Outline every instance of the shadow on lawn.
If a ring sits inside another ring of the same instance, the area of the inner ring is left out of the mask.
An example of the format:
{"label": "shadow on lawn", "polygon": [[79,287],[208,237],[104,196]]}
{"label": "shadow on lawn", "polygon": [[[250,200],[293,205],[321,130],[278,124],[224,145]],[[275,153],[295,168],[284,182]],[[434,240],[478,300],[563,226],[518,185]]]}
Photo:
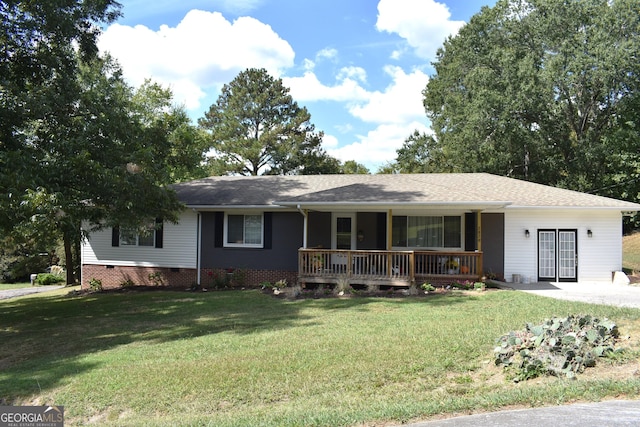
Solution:
{"label": "shadow on lawn", "polygon": [[376,302],[399,304],[424,304],[428,306],[450,305],[470,300],[473,296],[438,295],[422,298],[376,298],[370,297],[309,299],[291,301],[274,298],[256,291],[187,292],[162,291],[158,292],[132,292],[109,294],[93,294],[82,296],[44,296],[4,301],[0,305],[0,316],[3,320],[0,330],[0,403],[9,404],[53,388],[79,373],[97,367],[84,359],[85,355],[114,348],[134,342],[165,342],[220,333],[246,334],[292,327],[303,327],[314,324],[314,317],[301,312],[306,308],[333,310],[353,309],[366,310],[367,305]]}

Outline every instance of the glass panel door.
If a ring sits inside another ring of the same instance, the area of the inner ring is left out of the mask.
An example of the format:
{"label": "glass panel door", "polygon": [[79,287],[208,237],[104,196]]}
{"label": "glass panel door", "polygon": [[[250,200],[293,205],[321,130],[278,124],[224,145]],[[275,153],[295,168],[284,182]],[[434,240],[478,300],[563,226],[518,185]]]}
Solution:
{"label": "glass panel door", "polygon": [[576,234],[577,234],[576,230],[559,230],[558,235],[558,281],[574,281],[577,277],[577,246],[576,242],[577,238]]}
{"label": "glass panel door", "polygon": [[538,230],[538,279],[541,281],[556,281],[556,234],[555,230]]}

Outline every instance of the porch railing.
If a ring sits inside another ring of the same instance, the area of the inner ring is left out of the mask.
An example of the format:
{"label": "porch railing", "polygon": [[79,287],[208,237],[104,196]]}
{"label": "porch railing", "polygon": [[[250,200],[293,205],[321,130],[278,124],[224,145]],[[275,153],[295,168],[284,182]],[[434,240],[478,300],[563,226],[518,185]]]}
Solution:
{"label": "porch railing", "polygon": [[417,280],[477,280],[482,274],[482,252],[402,251],[355,250],[300,249],[298,274],[301,281],[306,282],[334,282],[342,278],[347,279],[352,283],[371,284],[407,285],[413,283]]}

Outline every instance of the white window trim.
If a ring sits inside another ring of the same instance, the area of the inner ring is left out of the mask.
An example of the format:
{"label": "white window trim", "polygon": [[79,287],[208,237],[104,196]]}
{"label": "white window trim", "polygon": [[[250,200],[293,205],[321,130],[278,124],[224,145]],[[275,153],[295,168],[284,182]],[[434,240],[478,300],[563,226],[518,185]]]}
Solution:
{"label": "white window trim", "polygon": [[[124,247],[130,247],[151,248],[155,248],[156,244],[156,235],[154,226],[149,226],[149,230],[153,239],[152,245],[139,245],[140,239],[140,234],[137,230],[133,229],[119,229],[119,246]],[[134,245],[126,242],[122,236],[124,231],[131,231],[135,232],[136,241]]]}
{"label": "white window trim", "polygon": [[[232,213],[225,212],[224,217],[223,240],[223,247],[238,248],[263,248],[265,239],[264,232],[264,213],[262,212],[258,213],[254,212],[230,212]],[[247,216],[252,215],[261,217],[261,244],[234,243],[228,243],[228,215],[238,215]]]}
{"label": "white window trim", "polygon": [[[395,250],[430,250],[448,252],[454,252],[463,251],[463,246],[465,239],[465,228],[464,215],[454,214],[430,214],[432,215],[425,214],[421,215],[400,213],[396,214],[394,211],[393,217],[443,217],[443,228],[444,226],[444,217],[460,217],[461,223],[461,231],[460,240],[461,246],[457,247],[448,247],[440,246],[436,247],[430,246],[419,247],[413,246],[393,246],[392,249]],[[444,227],[443,229],[443,234],[444,232]],[[443,235],[443,240],[444,238],[444,233]]]}

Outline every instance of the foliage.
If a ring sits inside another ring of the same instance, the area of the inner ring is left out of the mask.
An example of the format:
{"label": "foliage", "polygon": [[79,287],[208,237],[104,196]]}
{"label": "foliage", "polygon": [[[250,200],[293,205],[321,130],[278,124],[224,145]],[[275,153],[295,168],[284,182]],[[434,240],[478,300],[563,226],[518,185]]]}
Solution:
{"label": "foliage", "polygon": [[135,281],[134,283],[132,279],[126,279],[120,283],[120,287],[123,288],[130,288],[134,286],[135,286]]}
{"label": "foliage", "polygon": [[310,121],[310,115],[305,107],[298,106],[289,93],[289,89],[284,86],[281,79],[275,79],[264,69],[250,68],[240,73],[229,84],[225,84],[218,99],[198,122],[201,128],[209,132],[210,144],[215,153],[210,160],[211,172],[216,175],[233,174],[249,175],[270,174],[302,174],[339,173],[340,163],[326,154],[321,147],[323,132],[315,133],[315,127]]}
{"label": "foliage", "polygon": [[423,283],[420,288],[426,292],[432,292],[436,290],[436,289],[432,284],[428,283]]}
{"label": "foliage", "polygon": [[421,173],[444,172],[449,172],[455,169],[451,166],[447,165],[447,158],[443,155],[441,147],[437,142],[432,135],[427,135],[418,131],[414,131],[412,135],[405,140],[402,147],[396,151],[397,155],[395,162],[389,164],[380,172],[385,173]]}
{"label": "foliage", "polygon": [[54,285],[65,281],[64,277],[57,274],[49,273],[38,273],[35,282],[41,285],[44,286]]}
{"label": "foliage", "polygon": [[573,315],[566,318],[550,318],[538,326],[527,322],[525,330],[508,332],[497,340],[498,344],[494,351],[496,364],[512,370],[515,381],[526,380],[547,374],[572,378],[578,373],[582,372],[585,368],[595,366],[597,358],[605,356],[613,352],[618,335],[618,328],[614,322],[605,318],[601,319],[588,315]]}
{"label": "foliage", "polygon": [[455,36],[450,37],[439,51],[434,65],[436,72],[430,79],[424,91],[424,105],[435,132],[434,140],[429,137],[416,138],[400,150],[401,168],[409,170],[421,169],[448,172],[490,172],[562,187],[630,200],[637,200],[640,189],[639,111],[640,99],[640,65],[636,54],[640,49],[640,3],[635,0],[550,1],[546,0],[499,0],[493,8],[485,7]]}
{"label": "foliage", "polygon": [[369,169],[365,166],[353,160],[348,160],[350,161],[345,161],[342,165],[340,169],[340,173],[345,174],[370,174]]}
{"label": "foliage", "polygon": [[51,264],[55,262],[52,256],[47,253],[47,242],[31,239],[20,239],[19,236],[9,236],[0,240],[0,282],[13,283],[21,281],[29,281],[30,274],[42,272]]}
{"label": "foliage", "polygon": [[153,272],[155,273],[150,273],[148,276],[149,281],[155,286],[164,286],[165,284],[163,276],[161,272]]}
{"label": "foliage", "polygon": [[0,188],[4,189],[0,204],[0,228],[25,240],[63,241],[68,284],[78,277],[82,222],[90,226],[85,231],[120,223],[129,227],[148,222],[149,216],[175,220],[181,206],[166,185],[174,181],[203,175],[197,164],[203,160],[204,141],[182,108],[172,106],[170,91],[148,81],[135,91],[124,82],[120,68],[111,57],[98,57],[95,43],[102,23],[109,23],[119,16],[119,4],[113,1],[54,0],[42,5],[38,2],[3,2],[0,7],[4,55],[0,55],[0,148]]}
{"label": "foliage", "polygon": [[353,289],[351,286],[350,280],[345,276],[340,276],[337,280],[335,285],[333,289],[333,294],[341,296],[345,294],[352,293],[353,293]]}
{"label": "foliage", "polygon": [[207,274],[209,278],[209,286],[215,289],[223,289],[235,287],[243,287],[246,282],[246,271],[238,268],[228,268],[223,271],[208,271]]}
{"label": "foliage", "polygon": [[89,288],[91,292],[99,292],[103,289],[101,280],[96,278],[93,278],[89,280]]}

